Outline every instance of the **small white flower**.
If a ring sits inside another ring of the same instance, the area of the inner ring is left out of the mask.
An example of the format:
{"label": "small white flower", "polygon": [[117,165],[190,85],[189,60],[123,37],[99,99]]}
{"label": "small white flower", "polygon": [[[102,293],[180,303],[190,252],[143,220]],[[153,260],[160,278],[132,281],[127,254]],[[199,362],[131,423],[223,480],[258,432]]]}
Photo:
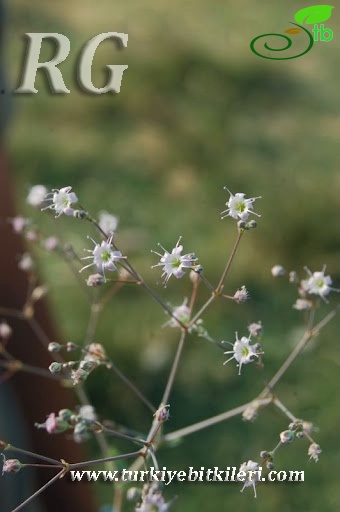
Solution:
{"label": "small white flower", "polygon": [[36,185],[32,187],[31,187],[26,200],[28,204],[32,205],[30,206],[38,207],[42,205],[46,197],[47,193],[48,192],[46,187],[42,185]]}
{"label": "small white flower", "polygon": [[301,281],[302,289],[306,292],[310,294],[314,294],[318,295],[326,302],[325,296],[329,294],[332,291],[340,291],[340,290],[331,287],[332,281],[331,276],[325,276],[326,264],[321,271],[312,273],[306,266],[305,269],[309,276],[309,278]]}
{"label": "small white flower", "polygon": [[185,275],[184,269],[193,269],[194,265],[197,260],[194,253],[190,253],[182,256],[181,253],[183,249],[183,246],[179,244],[181,237],[180,237],[174,249],[173,247],[171,254],[159,244],[158,244],[164,252],[163,256],[159,253],[155,251],[151,251],[160,257],[160,262],[150,268],[154,268],[158,266],[163,266],[163,270],[162,277],[164,277],[164,285],[166,286],[169,279],[173,275],[178,279]]}
{"label": "small white flower", "polygon": [[98,419],[97,418],[94,407],[91,405],[84,405],[85,406],[81,406],[79,409],[78,415],[84,420],[89,421],[95,421]]}
{"label": "small white flower", "polygon": [[241,373],[241,368],[243,364],[247,364],[253,362],[255,358],[264,353],[260,349],[259,344],[251,345],[250,346],[251,336],[247,337],[243,336],[239,341],[238,337],[238,333],[236,333],[236,340],[233,344],[229,342],[233,346],[233,350],[224,352],[226,354],[234,354],[227,360],[222,364],[227,364],[230,360],[234,359],[237,361],[239,369],[239,376]]}
{"label": "small white flower", "polygon": [[25,252],[27,253],[23,253],[18,263],[18,268],[23,271],[28,272],[32,270],[34,266],[33,260],[32,259],[29,253]]}
{"label": "small white flower", "polygon": [[262,322],[260,321],[256,322],[254,322],[248,325],[248,330],[251,336],[256,337],[260,336],[262,334],[263,330]]}
{"label": "small white flower", "polygon": [[13,331],[9,324],[8,324],[5,320],[0,322],[0,339],[4,340],[8,340],[12,334]]}
{"label": "small white flower", "polygon": [[117,228],[119,219],[115,216],[105,211],[101,211],[100,213],[99,211],[99,223],[98,221],[99,226],[102,230],[102,231],[108,235],[115,232]]}
{"label": "small white flower", "polygon": [[30,222],[29,219],[27,219],[21,216],[17,216],[9,219],[8,220],[11,224],[15,233],[22,233],[24,229],[28,226]]}
{"label": "small white flower", "polygon": [[174,328],[182,327],[181,326],[181,325],[178,321],[178,320],[183,323],[181,324],[186,324],[189,322],[190,318],[190,310],[188,306],[187,305],[187,299],[186,297],[181,305],[173,309],[173,313],[174,317],[173,317],[167,322],[163,325],[163,327],[168,326]]}
{"label": "small white flower", "polygon": [[240,478],[238,479],[244,483],[242,488],[240,492],[243,492],[244,489],[248,487],[253,487],[254,495],[256,499],[256,484],[258,483],[260,476],[259,464],[251,460],[247,462],[242,463],[239,469],[239,474],[242,470],[242,472],[246,473],[244,480]]}
{"label": "small white flower", "polygon": [[312,308],[313,304],[312,302],[305,299],[302,299],[298,298],[293,306],[293,308],[301,311],[305,310],[309,310]]}
{"label": "small white flower", "polygon": [[316,462],[318,462],[319,458],[319,456],[322,451],[319,445],[315,443],[312,443],[309,447],[308,452],[309,457],[310,455],[310,459],[312,459]]}
{"label": "small white flower", "polygon": [[252,213],[259,217],[261,216],[253,211],[253,203],[256,199],[260,199],[262,196],[246,199],[244,193],[236,193],[235,196],[226,188],[225,189],[230,193],[230,197],[226,205],[228,207],[226,211],[221,212],[221,219],[230,216],[234,219],[241,219],[241,221],[247,221],[250,213]]}
{"label": "small white flower", "polygon": [[71,192],[72,188],[71,186],[67,186],[60,189],[53,189],[52,192],[46,195],[46,200],[52,201],[52,204],[42,209],[44,210],[47,209],[55,210],[56,214],[56,218],[63,214],[68,215],[68,216],[73,215],[74,210],[71,206],[72,204],[77,202],[78,198],[74,192]]}
{"label": "small white flower", "polygon": [[280,277],[284,276],[286,272],[283,266],[281,265],[276,265],[272,267],[271,272],[273,277]]}
{"label": "small white flower", "polygon": [[88,265],[84,266],[80,271],[81,272],[85,269],[93,265],[95,265],[102,273],[105,277],[105,270],[112,271],[118,270],[115,264],[120,260],[126,258],[120,251],[113,250],[112,243],[113,234],[106,241],[102,241],[101,244],[97,244],[93,239],[89,237],[95,245],[95,248],[92,250],[85,250],[93,255],[87,256],[81,259],[93,259],[93,262]]}
{"label": "small white flower", "polygon": [[56,250],[59,244],[59,243],[58,239],[54,236],[50,236],[45,239],[42,244],[43,244],[44,248],[49,251],[53,251]]}
{"label": "small white flower", "polygon": [[246,301],[250,298],[250,295],[245,286],[246,285],[242,285],[242,287],[236,291],[233,297],[236,302],[240,304]]}

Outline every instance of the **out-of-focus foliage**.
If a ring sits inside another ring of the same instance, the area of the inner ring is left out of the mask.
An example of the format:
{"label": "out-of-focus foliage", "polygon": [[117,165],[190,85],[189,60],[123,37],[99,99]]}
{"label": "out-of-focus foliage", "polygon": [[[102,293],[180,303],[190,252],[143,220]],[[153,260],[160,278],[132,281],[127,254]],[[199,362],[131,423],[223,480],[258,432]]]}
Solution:
{"label": "out-of-focus foliage", "polygon": [[[13,95],[14,113],[8,139],[22,203],[29,184],[42,183],[54,189],[71,184],[83,205],[95,215],[102,208],[120,216],[117,244],[150,283],[159,280],[159,271],[149,269],[156,261],[150,251],[159,242],[171,249],[181,234],[186,252],[195,251],[211,282],[217,282],[236,235],[235,222],[218,218],[228,197],[222,186],[251,196],[263,195],[256,208],[262,215],[258,228],[245,236],[226,285],[230,294],[245,283],[253,299],[244,305],[220,303],[206,315],[207,328],[216,338],[232,340],[236,329],[242,336],[248,323],[261,319],[265,329],[264,347],[268,376],[274,372],[299,339],[301,318],[291,306],[295,299],[294,289],[271,281],[270,268],[278,262],[302,273],[304,264],[317,271],[327,262],[329,272],[338,282],[340,274],[339,209],[340,177],[338,166],[340,126],[339,65],[340,16],[336,7],[326,24],[335,34],[331,42],[318,42],[304,57],[283,62],[261,59],[250,52],[249,42],[259,34],[285,30],[300,6],[269,2],[205,1],[185,2],[123,1],[60,0],[56,2],[18,0],[10,5],[8,28],[8,65],[14,89],[18,83],[23,60],[25,32],[61,32],[71,40],[71,55],[61,66],[70,95],[51,94],[44,76],[37,78],[38,95]],[[279,452],[276,468],[305,470],[306,483],[259,486],[257,500],[234,484],[182,484],[166,492],[181,495],[173,509],[192,511],[205,502],[212,511],[231,507],[264,512],[276,510],[335,511],[340,497],[336,467],[339,457],[337,426],[339,422],[338,392],[339,354],[336,321],[323,332],[319,340],[294,364],[277,388],[280,398],[295,415],[314,422],[320,429],[316,437],[323,450],[319,464],[307,463],[307,442],[301,441]],[[104,313],[96,338],[106,344],[114,360],[155,403],[160,399],[176,346],[176,335],[159,327],[167,318],[139,289],[125,288]],[[171,400],[171,419],[167,428],[175,429],[250,400],[262,385],[255,368],[246,366],[240,378],[233,363],[223,366],[223,356],[209,344],[194,338],[187,348]],[[287,428],[287,420],[276,411],[267,409],[253,425],[238,418],[189,437],[182,445],[164,454],[161,463],[175,469],[193,467],[236,466],[277,444],[279,432]],[[51,288],[51,297],[64,339],[80,340],[84,337],[88,308],[72,276],[54,256],[40,259],[41,271]],[[85,42],[96,34],[110,31],[129,33],[128,47],[120,52],[109,40],[98,49],[93,68],[93,81],[98,88],[105,82],[105,64],[128,64],[119,95],[86,95],[76,83],[76,60]],[[151,418],[122,385],[102,372],[100,379],[92,375],[87,385],[100,414],[141,430],[146,429]],[[90,226],[74,219],[39,214],[44,230],[69,239],[80,253],[91,246],[85,235],[96,236]],[[158,293],[177,306],[188,292],[189,283],[171,281],[166,292],[158,284]],[[101,499],[108,500],[106,485]]]}

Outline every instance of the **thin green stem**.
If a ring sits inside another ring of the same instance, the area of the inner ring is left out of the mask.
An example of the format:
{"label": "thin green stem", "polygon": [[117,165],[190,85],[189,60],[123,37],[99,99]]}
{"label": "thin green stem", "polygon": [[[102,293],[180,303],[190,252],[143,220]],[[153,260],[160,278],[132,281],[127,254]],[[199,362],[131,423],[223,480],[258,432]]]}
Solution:
{"label": "thin green stem", "polygon": [[25,455],[50,463],[50,464],[60,466],[60,461],[32,452],[19,448],[16,447],[10,444],[8,444],[5,449],[6,450],[10,450],[15,452],[16,453]]}
{"label": "thin green stem", "polygon": [[68,470],[72,470],[84,467],[91,465],[110,462],[138,457],[141,455],[140,451],[135,451],[137,452],[133,452],[126,454],[103,458],[76,463],[68,464],[67,467]]}
{"label": "thin green stem", "polygon": [[231,265],[234,258],[243,234],[243,230],[239,230],[237,238],[235,244],[230,255],[229,259],[223,272],[219,282],[216,288],[216,294],[220,294],[222,290],[224,282]]}
{"label": "thin green stem", "polygon": [[167,403],[173,386],[179,363],[183,350],[187,332],[186,330],[182,330],[176,354],[173,363],[171,370],[165,390],[161,401],[162,405]]}
{"label": "thin green stem", "polygon": [[[240,406],[215,416],[180,429],[165,435],[161,441],[168,442],[173,441],[212,426],[242,413],[250,406],[251,406],[252,402],[248,403]],[[267,398],[262,400],[260,406],[264,406],[269,404],[271,402],[271,398]]]}

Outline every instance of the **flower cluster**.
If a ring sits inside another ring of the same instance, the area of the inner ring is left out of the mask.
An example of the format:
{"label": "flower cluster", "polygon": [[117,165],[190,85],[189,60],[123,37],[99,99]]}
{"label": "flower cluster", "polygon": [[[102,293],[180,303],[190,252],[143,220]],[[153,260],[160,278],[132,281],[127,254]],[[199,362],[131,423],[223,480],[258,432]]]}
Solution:
{"label": "flower cluster", "polygon": [[43,424],[36,423],[35,427],[39,429],[45,429],[48,434],[57,434],[65,432],[67,430],[73,430],[73,434],[75,442],[80,442],[87,439],[90,432],[92,432],[96,429],[94,424],[97,420],[97,418],[93,407],[88,405],[80,407],[78,413],[69,409],[61,409],[57,415],[54,413],[50,413]]}
{"label": "flower cluster", "polygon": [[[52,374],[57,374],[64,370],[69,370],[71,379],[75,385],[86,380],[88,377],[98,366],[103,365],[110,367],[110,363],[103,345],[99,343],[91,343],[83,349],[82,348],[83,356],[81,360],[74,361],[70,361],[63,363],[55,361],[50,364],[49,369]],[[47,349],[51,352],[59,352],[63,346],[56,342],[50,342]],[[69,342],[66,346],[68,351],[72,351],[79,347]]]}

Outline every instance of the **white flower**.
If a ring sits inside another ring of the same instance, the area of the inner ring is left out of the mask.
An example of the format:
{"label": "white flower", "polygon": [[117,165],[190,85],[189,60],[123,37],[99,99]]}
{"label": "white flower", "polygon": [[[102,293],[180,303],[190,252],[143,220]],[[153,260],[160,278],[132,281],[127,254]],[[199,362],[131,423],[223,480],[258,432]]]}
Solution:
{"label": "white flower", "polygon": [[253,487],[254,492],[254,496],[256,499],[256,485],[259,480],[260,476],[259,464],[251,460],[247,462],[242,463],[239,469],[239,474],[242,470],[242,472],[246,473],[245,477],[239,478],[237,479],[245,483],[244,484],[240,492],[243,492],[244,489],[248,487]]}
{"label": "white flower", "polygon": [[27,219],[21,216],[18,216],[8,219],[12,226],[15,233],[22,233],[23,231],[27,226],[30,222],[29,219]]}
{"label": "white flower", "polygon": [[98,419],[97,418],[94,407],[91,405],[85,405],[80,407],[78,414],[83,420],[90,421],[95,421]]}
{"label": "white flower", "polygon": [[82,258],[83,259],[93,259],[93,262],[88,265],[84,266],[80,271],[81,272],[85,269],[93,265],[95,265],[102,273],[105,277],[105,270],[113,271],[117,270],[115,263],[121,259],[126,258],[120,251],[113,250],[112,244],[111,244],[113,235],[111,235],[107,241],[102,241],[101,244],[97,244],[93,239],[91,239],[95,246],[94,250],[85,250],[93,255]]}
{"label": "white flower", "polygon": [[150,251],[160,256],[160,262],[157,264],[152,266],[151,268],[154,268],[158,266],[163,266],[163,272],[162,277],[164,277],[164,285],[166,286],[169,279],[173,275],[177,278],[183,277],[185,273],[183,269],[194,269],[194,264],[197,260],[194,253],[190,253],[182,256],[181,253],[183,249],[183,246],[179,244],[181,237],[180,237],[174,249],[173,247],[171,254],[159,244],[158,244],[164,252],[163,256],[159,253],[155,251]]}
{"label": "white flower", "polygon": [[256,322],[254,322],[248,325],[248,330],[251,336],[258,337],[262,334],[263,329],[262,322],[260,321]]}
{"label": "white flower", "polygon": [[136,506],[135,511],[138,512],[168,512],[173,500],[166,503],[159,487],[158,482],[152,482],[144,485],[142,493],[141,502]]}
{"label": "white flower", "polygon": [[312,459],[316,462],[318,462],[319,458],[319,455],[322,451],[319,445],[315,443],[312,443],[309,447],[308,452],[309,457],[310,455],[310,459]]}
{"label": "white flower", "polygon": [[272,276],[275,277],[280,277],[284,276],[286,272],[283,266],[278,264],[274,266],[273,266],[271,270]]}
{"label": "white flower", "polygon": [[230,360],[234,359],[237,361],[239,369],[239,374],[240,376],[242,364],[247,364],[253,362],[254,358],[264,353],[260,351],[260,344],[250,345],[251,336],[247,337],[243,336],[239,341],[238,337],[238,333],[236,333],[236,340],[234,344],[230,343],[233,347],[233,350],[224,352],[226,354],[234,354],[227,360],[222,364],[227,364]]}
{"label": "white flower", "polygon": [[253,202],[257,199],[261,198],[261,196],[256,197],[252,198],[246,199],[244,193],[236,193],[235,196],[226,188],[224,189],[229,191],[230,197],[226,205],[228,207],[226,211],[221,212],[221,217],[222,219],[228,216],[230,216],[235,219],[239,218],[242,221],[247,221],[250,212],[259,217],[261,216],[253,211]]}
{"label": "white flower", "polygon": [[250,297],[249,293],[246,288],[245,285],[242,285],[242,287],[236,291],[233,297],[236,302],[238,303],[242,303],[249,299]]}
{"label": "white flower", "polygon": [[51,237],[47,237],[43,242],[43,245],[45,249],[49,251],[53,251],[56,250],[59,244],[59,243],[58,239],[54,236],[49,236]]}
{"label": "white flower", "polygon": [[[56,218],[63,214],[68,215],[73,215],[74,210],[71,206],[72,204],[77,202],[78,199],[75,193],[71,191],[72,187],[68,186],[69,187],[64,187],[60,189],[53,189],[52,192],[46,195],[46,200],[52,201],[52,204],[42,209],[44,210],[47,209],[55,210],[56,214]],[[51,195],[53,197],[47,197]]]}
{"label": "white flower", "polygon": [[303,280],[301,282],[302,289],[306,292],[310,294],[314,294],[318,295],[326,302],[325,296],[329,294],[332,291],[340,291],[340,290],[331,287],[332,281],[331,276],[325,276],[326,264],[321,271],[312,273],[306,266],[305,269],[309,276],[309,279]]}
{"label": "white flower", "polygon": [[42,185],[36,185],[32,187],[31,187],[26,200],[28,204],[35,207],[39,207],[44,201],[48,192],[46,187]]}
{"label": "white flower", "polygon": [[25,252],[27,253],[23,253],[18,263],[18,268],[23,271],[28,272],[32,270],[34,266],[33,260],[32,259],[29,253]]}
{"label": "white flower", "polygon": [[116,231],[118,224],[119,218],[113,215],[112,215],[105,211],[101,211],[100,213],[99,211],[99,223],[98,221],[99,226],[103,232],[107,234],[107,235]]}
{"label": "white flower", "polygon": [[305,299],[302,299],[298,298],[293,306],[293,308],[294,308],[301,311],[306,310],[308,310],[312,308],[313,304],[312,302]]}
{"label": "white flower", "polygon": [[174,316],[167,322],[163,325],[163,327],[167,326],[175,328],[176,327],[181,327],[181,325],[178,321],[178,320],[183,323],[181,324],[186,324],[189,322],[190,318],[190,310],[188,306],[187,305],[187,298],[185,298],[182,304],[183,305],[177,306],[179,307],[174,308],[172,312]]}

